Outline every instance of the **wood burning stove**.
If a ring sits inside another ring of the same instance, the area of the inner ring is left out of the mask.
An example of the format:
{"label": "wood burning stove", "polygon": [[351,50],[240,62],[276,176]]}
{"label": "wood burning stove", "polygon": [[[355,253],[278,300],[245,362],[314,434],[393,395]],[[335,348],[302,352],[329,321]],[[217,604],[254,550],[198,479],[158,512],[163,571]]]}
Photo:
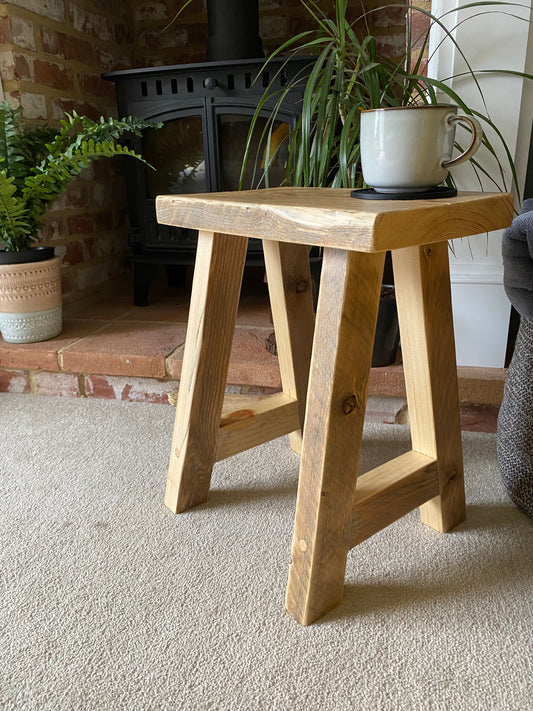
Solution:
{"label": "wood burning stove", "polygon": [[[272,92],[279,90],[297,74],[305,74],[310,64],[309,58],[285,59],[276,57],[263,69],[264,59],[256,58],[129,70],[107,73],[102,76],[115,83],[119,116],[131,115],[162,122],[163,128],[145,131],[143,138],[132,137],[131,143],[157,170],[152,171],[139,162],[128,162],[126,180],[134,270],[134,301],[136,305],[147,305],[150,286],[158,264],[165,264],[169,277],[180,278],[187,266],[194,262],[197,236],[195,231],[158,225],[155,213],[155,197],[159,194],[205,192],[237,189],[250,122],[265,88],[273,81]],[[285,135],[298,118],[302,94],[293,90],[277,115],[277,135]],[[259,241],[251,240],[248,251],[247,265],[262,264],[262,249]],[[284,177],[283,157],[280,152],[278,167],[274,166],[270,174],[270,185],[279,184]],[[263,107],[263,123],[274,104],[274,100]],[[251,188],[252,159],[245,185]],[[258,139],[261,132],[260,126],[256,132]]]}

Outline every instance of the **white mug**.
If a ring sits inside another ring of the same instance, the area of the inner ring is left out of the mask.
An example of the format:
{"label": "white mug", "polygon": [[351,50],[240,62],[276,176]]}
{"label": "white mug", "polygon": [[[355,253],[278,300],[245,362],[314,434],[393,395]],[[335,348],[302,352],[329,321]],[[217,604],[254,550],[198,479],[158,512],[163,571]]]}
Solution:
{"label": "white mug", "polygon": [[[435,187],[445,180],[449,168],[466,161],[479,149],[483,134],[479,122],[471,116],[457,115],[458,106],[440,104],[372,109],[361,112],[360,143],[362,169],[364,181],[378,192],[422,192]],[[455,159],[451,159],[457,122],[465,122],[470,128],[472,135],[469,147]]]}

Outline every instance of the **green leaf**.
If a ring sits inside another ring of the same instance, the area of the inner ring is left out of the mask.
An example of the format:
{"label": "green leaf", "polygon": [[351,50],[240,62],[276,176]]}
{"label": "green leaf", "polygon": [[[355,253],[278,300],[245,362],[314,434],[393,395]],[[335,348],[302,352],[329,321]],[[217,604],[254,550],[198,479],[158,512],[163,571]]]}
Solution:
{"label": "green leaf", "polygon": [[74,111],[59,122],[61,128],[36,127],[26,132],[20,131],[21,108],[14,109],[5,101],[0,104],[0,240],[8,250],[20,250],[29,247],[36,238],[44,213],[69,184],[86,167],[94,160],[122,155],[143,161],[139,154],[118,141],[124,136],[133,134],[140,135],[145,128],[156,128],[161,125],[139,119],[131,118],[119,120],[101,118],[97,121],[79,115]]}

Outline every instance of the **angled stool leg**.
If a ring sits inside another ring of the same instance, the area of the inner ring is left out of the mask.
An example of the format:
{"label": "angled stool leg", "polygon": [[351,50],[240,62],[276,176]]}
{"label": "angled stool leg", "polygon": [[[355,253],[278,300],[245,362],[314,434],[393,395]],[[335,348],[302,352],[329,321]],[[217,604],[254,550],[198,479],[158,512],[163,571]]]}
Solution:
{"label": "angled stool leg", "polygon": [[181,375],[165,498],[165,504],[176,514],[201,503],[207,499],[215,456],[228,367],[238,305],[248,238],[201,231],[199,235],[182,371]]}
{"label": "angled stool leg", "polygon": [[314,316],[312,298],[312,286],[307,245],[283,243],[264,240],[263,246],[272,314],[274,325],[283,393],[297,399],[301,429],[288,435],[292,449],[300,454],[305,411],[314,328]]}
{"label": "angled stool leg", "polygon": [[317,315],[313,359],[311,370],[292,550],[286,601],[287,610],[302,624],[309,624],[340,603],[342,595],[354,501],[370,370],[384,261],[384,253],[368,254],[325,248]]}
{"label": "angled stool leg", "polygon": [[447,242],[396,250],[392,254],[400,327],[401,341],[413,450],[437,459],[440,495],[420,506],[422,522],[441,532],[448,531],[465,519],[465,504],[457,377],[451,301]]}

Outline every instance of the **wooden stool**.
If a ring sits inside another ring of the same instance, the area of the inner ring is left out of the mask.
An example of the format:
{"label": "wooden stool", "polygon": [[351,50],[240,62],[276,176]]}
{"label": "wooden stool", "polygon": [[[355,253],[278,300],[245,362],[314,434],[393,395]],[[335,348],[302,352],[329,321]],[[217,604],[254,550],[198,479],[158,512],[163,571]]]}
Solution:
{"label": "wooden stool", "polygon": [[[420,505],[422,521],[440,532],[448,531],[466,518],[454,340],[451,307],[447,240],[503,228],[512,222],[512,198],[509,194],[463,193],[452,199],[404,201],[370,201],[351,198],[349,189],[277,188],[268,190],[157,197],[158,222],[200,230],[165,502],[176,513],[206,501],[214,462],[289,432],[292,447],[302,453],[286,607],[301,624],[309,624],[341,602],[348,550]],[[385,251],[392,251],[407,397],[413,450],[357,478],[367,394]],[[248,237],[262,238],[281,373],[283,392],[221,413]],[[324,247],[320,292],[314,328],[307,244]]]}

